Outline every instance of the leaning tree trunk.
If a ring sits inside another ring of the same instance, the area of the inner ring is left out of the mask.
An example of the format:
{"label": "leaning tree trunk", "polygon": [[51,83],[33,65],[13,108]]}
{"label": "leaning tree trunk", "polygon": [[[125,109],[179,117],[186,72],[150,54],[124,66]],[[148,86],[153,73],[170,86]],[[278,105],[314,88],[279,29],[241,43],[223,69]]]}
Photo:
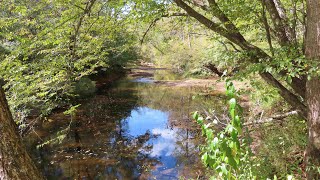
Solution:
{"label": "leaning tree trunk", "polygon": [[4,91],[0,84],[0,180],[39,180],[44,179],[40,172],[39,172],[37,168],[28,154],[17,131],[16,123],[14,122],[5,97]]}
{"label": "leaning tree trunk", "polygon": [[[314,75],[307,83],[307,90],[306,94],[308,110],[308,145],[306,150],[308,170],[307,175],[307,179],[320,179],[319,171],[317,171],[317,168],[320,168],[320,80],[319,75]],[[309,62],[308,64],[312,64],[316,63],[319,68],[320,66],[317,64],[320,63],[320,0],[307,0],[307,26],[306,47],[305,52]],[[315,66],[310,68],[316,68]]]}

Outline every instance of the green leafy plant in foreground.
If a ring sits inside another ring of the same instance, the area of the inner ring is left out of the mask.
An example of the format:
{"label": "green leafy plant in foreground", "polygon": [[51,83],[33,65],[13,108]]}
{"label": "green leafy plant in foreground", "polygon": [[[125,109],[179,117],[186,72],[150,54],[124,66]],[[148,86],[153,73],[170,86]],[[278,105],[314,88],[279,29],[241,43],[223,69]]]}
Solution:
{"label": "green leafy plant in foreground", "polygon": [[[213,127],[216,121],[205,123],[204,117],[200,116],[198,112],[194,113],[193,117],[202,128],[202,133],[206,138],[206,145],[202,147],[203,154],[201,158],[205,165],[217,172],[222,179],[256,179],[254,175],[252,167],[253,167],[251,159],[251,152],[249,144],[250,143],[250,139],[248,131],[245,133],[242,132],[242,122],[241,118],[242,110],[241,106],[238,104],[236,98],[237,94],[232,82],[227,81],[227,91],[226,93],[229,99],[229,109],[230,121],[228,122],[223,130],[217,133],[214,132]],[[211,179],[216,179],[216,177],[212,177]]]}

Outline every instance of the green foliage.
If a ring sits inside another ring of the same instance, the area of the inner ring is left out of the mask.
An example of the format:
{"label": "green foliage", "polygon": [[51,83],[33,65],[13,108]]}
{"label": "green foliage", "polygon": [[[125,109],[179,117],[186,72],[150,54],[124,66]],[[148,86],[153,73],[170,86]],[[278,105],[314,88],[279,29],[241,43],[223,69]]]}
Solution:
{"label": "green foliage", "polygon": [[[125,4],[117,1],[110,2],[96,1],[77,0],[75,1],[43,1],[35,3],[31,1],[23,1],[5,2],[0,5],[2,15],[0,19],[0,50],[5,53],[0,55],[0,77],[6,81],[6,91],[10,106],[17,121],[21,124],[28,115],[48,115],[55,107],[71,104],[74,96],[78,94],[85,95],[93,93],[94,89],[94,84],[81,78],[95,73],[98,68],[102,67],[109,68],[125,66],[129,62],[136,60],[138,58],[139,50],[136,45],[137,41],[136,35],[133,32],[135,27],[130,23],[129,14],[123,13]],[[90,9],[84,10],[91,1],[93,5]]]}
{"label": "green foliage", "polygon": [[[210,53],[212,49],[207,37],[202,37],[191,33],[198,30],[191,30],[197,28],[193,27],[186,27],[182,24],[173,19],[164,19],[163,21],[159,21],[157,27],[163,27],[160,29],[156,29],[148,34],[146,41],[142,46],[142,55],[149,61],[160,67],[165,67],[172,68],[172,70],[186,76],[206,76],[212,74],[203,66],[209,62],[212,62],[213,57],[209,57],[208,53]],[[170,23],[179,23],[184,28],[178,27],[180,26],[171,27]]]}
{"label": "green foliage", "polygon": [[226,93],[229,98],[229,109],[230,121],[223,130],[219,132],[215,135],[212,126],[214,126],[214,122],[209,123],[205,123],[205,119],[196,112],[194,113],[193,117],[198,123],[202,129],[202,133],[206,138],[206,145],[202,149],[203,154],[202,156],[202,160],[205,164],[216,172],[224,179],[251,179],[255,178],[253,172],[252,167],[250,146],[250,138],[247,133],[242,133],[242,122],[241,118],[242,110],[236,99],[236,91],[231,81],[227,81],[227,91]]}
{"label": "green foliage", "polygon": [[256,156],[257,164],[259,164],[259,172],[264,179],[273,177],[275,175],[280,179],[284,179],[288,173],[296,176],[295,177],[299,179],[303,179],[303,173],[301,167],[304,157],[303,153],[305,148],[307,144],[307,131],[306,122],[296,117],[290,117],[286,119],[288,120],[280,124],[266,124],[255,130],[259,134],[260,144],[257,150],[258,152]]}
{"label": "green foliage", "polygon": [[[17,1],[2,1],[0,7],[1,14],[0,21],[0,78],[5,80],[6,93],[17,123],[22,124],[28,115],[48,115],[54,108],[65,105],[72,107],[65,113],[73,115],[77,106],[72,106],[72,101],[76,95],[85,96],[93,94],[95,90],[95,83],[88,79],[88,75],[94,74],[98,68],[111,68],[124,66],[142,56],[158,66],[167,66],[184,75],[213,75],[204,66],[208,64],[214,64],[220,71],[224,71],[230,74],[236,73],[238,78],[251,77],[256,78],[256,72],[270,72],[281,82],[291,83],[294,77],[311,76],[320,74],[317,62],[307,62],[303,53],[305,14],[304,1],[281,0],[284,9],[294,13],[287,13],[285,24],[297,34],[291,45],[281,45],[278,39],[275,24],[268,12],[266,18],[272,32],[271,38],[273,47],[268,44],[265,28],[262,22],[262,6],[260,1],[243,0],[231,1],[217,0],[219,7],[230,20],[235,24],[250,46],[256,46],[268,54],[272,58],[255,59],[261,63],[248,64],[248,60],[253,52],[244,51],[232,42],[213,33],[192,18],[186,16],[168,17],[172,13],[183,12],[170,0],[121,0],[106,1],[100,0],[94,1],[80,0],[36,1],[19,0]],[[249,140],[242,131],[241,109],[236,100],[236,93],[232,83],[227,82],[227,94],[230,98],[229,105],[229,112],[230,120],[224,130],[215,134],[213,127],[215,121],[206,125],[206,120],[197,113],[193,116],[202,127],[203,132],[207,139],[207,145],[204,149],[203,161],[225,178],[252,178],[256,171],[250,155]],[[257,177],[271,177],[275,174],[284,179],[284,174],[294,173],[297,165],[287,166],[288,150],[305,145],[304,129],[299,120],[295,124],[288,123],[284,128],[276,126],[260,130],[264,133],[264,143],[261,147],[258,157],[262,173]],[[279,105],[280,97],[276,90],[268,87],[259,81],[255,81],[252,86],[255,91],[251,96],[257,106],[267,109]],[[194,9],[223,28],[228,29],[227,25],[218,20],[216,12],[210,10],[206,11],[194,5],[194,1],[185,1]],[[137,40],[146,33],[147,27],[151,27],[145,37],[141,55]],[[162,80],[179,78],[179,76],[160,76],[156,77]],[[57,134],[58,140],[65,138],[63,134]],[[91,2],[93,6],[86,10]],[[277,154],[278,149],[285,150]],[[276,165],[270,168],[269,163]],[[159,103],[164,100],[160,97]]]}
{"label": "green foliage", "polygon": [[[218,175],[223,179],[285,179],[292,179],[293,175],[298,178],[301,178],[302,172],[300,167],[303,160],[303,151],[306,145],[306,123],[300,119],[293,117],[280,124],[266,124],[255,130],[249,136],[249,131],[247,127],[243,128],[243,122],[241,118],[242,110],[236,99],[237,93],[232,83],[228,80],[226,93],[229,99],[228,105],[230,121],[224,126],[223,130],[214,127],[219,127],[220,120],[215,119],[209,122],[197,112],[194,113],[193,117],[202,128],[202,133],[206,138],[206,143],[201,149],[203,154],[201,158],[205,165],[216,173],[213,179],[219,179]],[[251,146],[255,147],[255,155],[251,151]],[[244,128],[246,132],[242,132]],[[251,136],[255,136],[252,140]],[[253,139],[256,141],[253,144]]]}
{"label": "green foliage", "polygon": [[67,110],[63,113],[66,115],[75,116],[77,108],[81,106],[81,104],[77,104],[79,105],[72,106]]}
{"label": "green foliage", "polygon": [[80,96],[81,97],[85,97],[90,96],[94,94],[96,90],[96,86],[94,81],[91,80],[87,77],[83,77],[78,81],[77,81],[74,87],[74,92],[75,94]]}
{"label": "green foliage", "polygon": [[[286,107],[283,100],[276,89],[266,84],[260,80],[255,80],[257,79],[252,78],[251,83],[250,81],[251,86],[254,91],[249,90],[248,94],[249,92],[250,99],[253,104],[252,109],[256,109],[252,111],[258,112],[265,111],[266,111],[270,110],[277,106],[283,106],[282,110],[285,111]],[[259,108],[262,110],[257,110]]]}

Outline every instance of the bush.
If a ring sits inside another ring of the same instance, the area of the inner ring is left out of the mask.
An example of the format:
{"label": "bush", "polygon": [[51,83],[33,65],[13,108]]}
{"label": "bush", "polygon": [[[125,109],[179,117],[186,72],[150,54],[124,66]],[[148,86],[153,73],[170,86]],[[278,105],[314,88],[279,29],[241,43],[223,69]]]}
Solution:
{"label": "bush", "polygon": [[74,93],[79,96],[82,97],[86,97],[94,95],[96,91],[96,86],[95,82],[90,79],[87,77],[82,77],[80,80],[75,83],[74,89]]}

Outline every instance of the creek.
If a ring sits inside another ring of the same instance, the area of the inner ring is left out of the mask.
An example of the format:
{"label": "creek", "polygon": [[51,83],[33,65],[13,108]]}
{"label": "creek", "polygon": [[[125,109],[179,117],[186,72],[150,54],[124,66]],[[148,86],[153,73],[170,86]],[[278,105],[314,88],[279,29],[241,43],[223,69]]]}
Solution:
{"label": "creek", "polygon": [[33,153],[43,171],[44,175],[49,179],[173,179],[186,178],[200,179],[206,177],[205,169],[200,159],[200,146],[203,141],[201,130],[191,117],[195,110],[213,109],[218,113],[226,113],[224,95],[206,96],[199,95],[206,90],[202,87],[174,87],[159,83],[154,80],[176,80],[178,76],[166,70],[151,69],[134,76],[128,76],[114,83],[109,87],[99,89],[94,96],[83,101],[74,116],[64,115],[62,111],[54,113],[36,125],[33,132],[29,134],[26,140],[30,144],[36,145],[43,144]]}

